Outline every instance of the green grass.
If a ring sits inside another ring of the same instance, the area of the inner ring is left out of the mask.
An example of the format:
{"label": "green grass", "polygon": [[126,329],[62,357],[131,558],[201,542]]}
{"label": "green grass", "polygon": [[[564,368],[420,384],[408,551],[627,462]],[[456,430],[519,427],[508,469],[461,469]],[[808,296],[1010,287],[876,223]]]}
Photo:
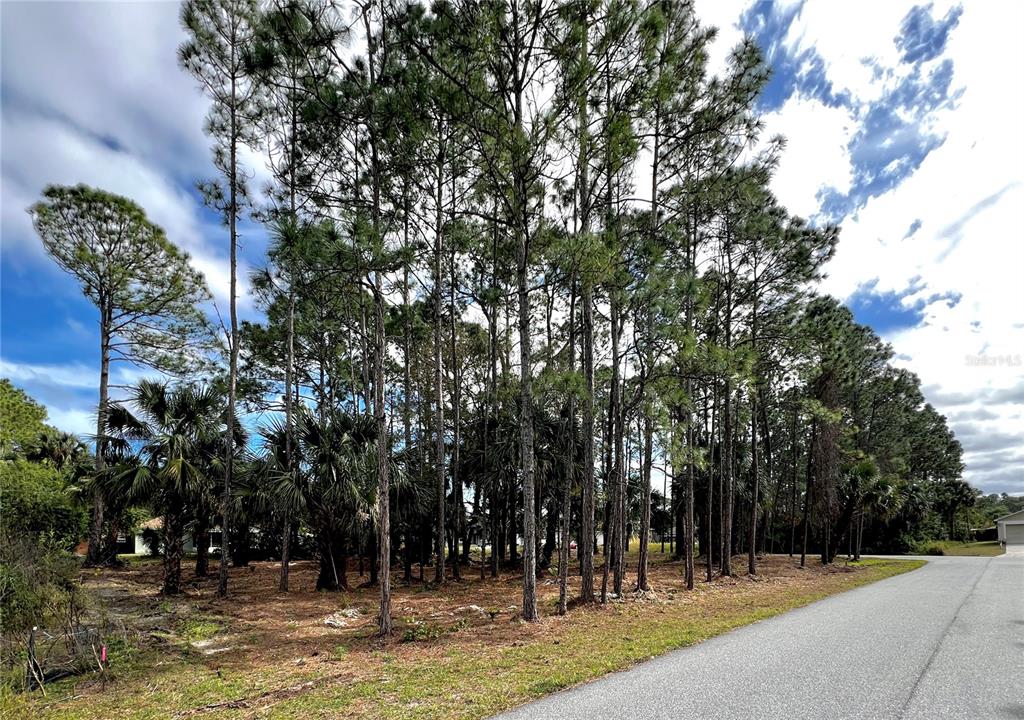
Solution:
{"label": "green grass", "polygon": [[211,618],[190,618],[184,621],[181,626],[179,631],[183,638],[190,643],[200,642],[211,638],[226,628],[223,623]]}
{"label": "green grass", "polygon": [[1002,555],[1004,550],[998,541],[973,542],[967,543],[955,541],[933,541],[926,544],[920,551],[924,554],[955,556],[980,556],[989,557]]}
{"label": "green grass", "polygon": [[162,558],[159,556],[154,556],[148,553],[141,553],[137,554],[118,554],[117,559],[127,567],[162,563]]}
{"label": "green grass", "polygon": [[[535,625],[506,625],[503,637],[488,637],[486,624],[478,637],[473,627],[457,634],[461,640],[407,638],[384,651],[338,645],[325,663],[286,668],[279,664],[255,668],[245,665],[211,666],[196,654],[141,652],[113,668],[114,687],[68,701],[77,693],[71,681],[51,685],[48,697],[9,697],[0,701],[0,716],[14,718],[58,718],[64,720],[111,717],[141,719],[169,717],[186,710],[245,699],[234,706],[208,707],[203,718],[293,717],[475,720],[682,647],[689,646],[728,631],[800,607],[833,594],[916,569],[925,563],[918,560],[867,559],[829,574],[805,576],[793,585],[746,581],[721,592],[704,588],[651,602],[626,602],[571,610],[567,618],[546,617]],[[182,632],[194,636],[218,631],[221,626],[205,617],[188,622]]]}

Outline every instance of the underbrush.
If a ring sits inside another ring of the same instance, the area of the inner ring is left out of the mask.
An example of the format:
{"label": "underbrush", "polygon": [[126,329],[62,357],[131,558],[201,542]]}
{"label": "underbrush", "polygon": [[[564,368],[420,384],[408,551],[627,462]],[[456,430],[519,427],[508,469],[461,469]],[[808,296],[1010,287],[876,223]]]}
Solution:
{"label": "underbrush", "polygon": [[940,542],[934,541],[930,541],[917,545],[914,551],[914,554],[933,556],[943,556],[946,554],[944,546]]}

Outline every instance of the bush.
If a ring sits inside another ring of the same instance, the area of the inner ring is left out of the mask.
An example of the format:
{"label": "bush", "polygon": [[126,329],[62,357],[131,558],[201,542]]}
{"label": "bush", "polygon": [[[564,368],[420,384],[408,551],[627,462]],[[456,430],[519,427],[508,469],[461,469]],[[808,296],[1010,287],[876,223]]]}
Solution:
{"label": "bush", "polygon": [[24,535],[45,536],[66,550],[72,550],[85,533],[88,515],[81,505],[76,502],[65,478],[59,471],[47,465],[18,458],[0,461],[0,496],[3,504],[0,516],[0,527],[10,535]]}
{"label": "bush", "polygon": [[0,535],[0,610],[3,618],[3,635],[23,633],[33,626],[65,625],[77,619],[83,608],[83,599],[75,578],[79,565],[78,560],[50,536],[13,535],[5,530]]}
{"label": "bush", "polygon": [[50,466],[18,458],[0,461],[0,495],[3,505],[0,514],[0,617],[2,621],[3,668],[16,663],[31,627],[67,628],[76,625],[84,608],[84,597],[75,578],[80,563],[71,551],[85,532],[86,513],[75,501],[62,474]]}
{"label": "bush", "polygon": [[945,555],[945,550],[941,543],[933,541],[919,544],[916,549],[916,554],[934,556],[941,556]]}
{"label": "bush", "polygon": [[0,496],[4,500],[0,518],[0,614],[3,618],[3,634],[22,631],[33,625],[43,625],[51,612],[66,606],[74,589],[72,578],[78,564],[71,551],[85,531],[86,513],[73,499],[63,476],[51,467],[21,459],[0,461]]}

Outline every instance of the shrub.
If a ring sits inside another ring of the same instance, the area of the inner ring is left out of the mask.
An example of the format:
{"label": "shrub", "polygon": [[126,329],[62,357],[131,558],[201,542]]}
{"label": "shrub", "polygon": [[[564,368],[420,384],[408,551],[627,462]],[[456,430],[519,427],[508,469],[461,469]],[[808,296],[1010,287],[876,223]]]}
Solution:
{"label": "shrub", "polygon": [[934,556],[942,556],[946,554],[941,543],[933,541],[919,544],[916,549],[916,554]]}
{"label": "shrub", "polygon": [[16,664],[24,649],[28,630],[34,626],[65,629],[76,625],[84,609],[85,598],[75,578],[79,563],[71,551],[85,530],[86,512],[75,502],[62,474],[50,466],[17,458],[0,461],[0,495],[3,505],[0,514],[0,616],[2,623],[2,665],[7,669]]}
{"label": "shrub", "polygon": [[12,535],[44,535],[69,552],[84,535],[87,518],[84,508],[76,502],[64,476],[58,471],[48,465],[31,462],[22,458],[0,461],[0,496],[3,504],[0,525],[4,531]]}
{"label": "shrub", "polygon": [[62,626],[77,619],[83,609],[84,601],[75,578],[79,565],[77,559],[65,550],[50,536],[13,535],[5,530],[0,534],[0,613],[3,617],[3,632],[5,636],[16,633],[22,633],[35,625],[42,627],[54,624]]}
{"label": "shrub", "polygon": [[411,642],[430,641],[438,639],[444,632],[442,628],[436,625],[412,619],[412,624],[404,630],[402,638],[403,642]]}
{"label": "shrub", "polygon": [[72,578],[78,563],[70,551],[85,531],[86,513],[73,499],[61,474],[51,467],[21,459],[0,461],[0,496],[3,500],[3,510],[0,514],[0,614],[3,618],[3,634],[22,631],[33,625],[44,625],[55,612],[65,613],[76,592]]}

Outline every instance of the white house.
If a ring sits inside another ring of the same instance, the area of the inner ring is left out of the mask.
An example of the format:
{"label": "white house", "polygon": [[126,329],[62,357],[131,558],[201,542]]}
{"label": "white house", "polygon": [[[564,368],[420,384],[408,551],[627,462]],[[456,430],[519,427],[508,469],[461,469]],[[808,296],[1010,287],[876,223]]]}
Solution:
{"label": "white house", "polygon": [[997,537],[1000,543],[1007,546],[1017,546],[1024,547],[1024,510],[1016,512],[996,519],[997,531]]}
{"label": "white house", "polygon": [[[163,517],[157,517],[142,523],[134,535],[124,536],[118,536],[118,554],[148,554],[150,550],[144,539],[144,534],[147,530],[157,532],[163,531]],[[219,550],[220,532],[217,527],[209,533],[209,550]],[[187,554],[194,553],[196,549],[192,533],[185,533],[183,550]]]}

